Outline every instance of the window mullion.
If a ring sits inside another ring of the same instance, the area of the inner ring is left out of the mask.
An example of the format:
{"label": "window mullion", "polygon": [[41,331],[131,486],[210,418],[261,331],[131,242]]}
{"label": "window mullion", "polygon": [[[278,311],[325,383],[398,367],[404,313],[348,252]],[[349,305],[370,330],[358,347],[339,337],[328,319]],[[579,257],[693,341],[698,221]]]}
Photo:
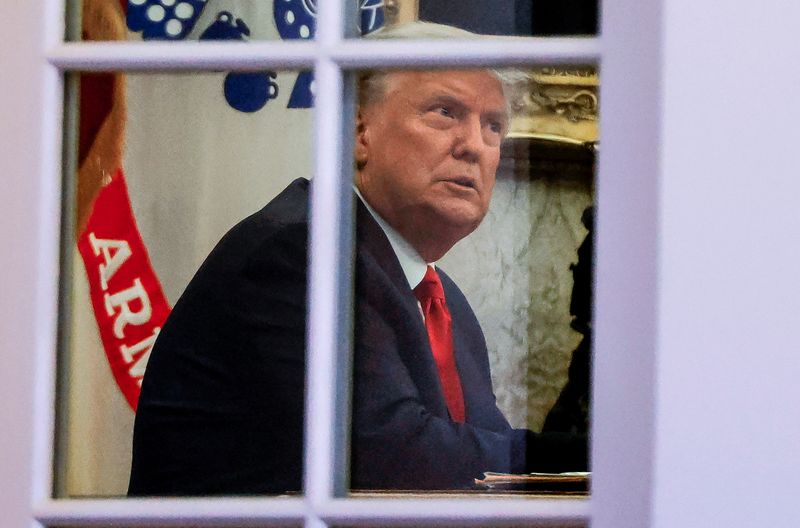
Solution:
{"label": "window mullion", "polygon": [[309,267],[309,300],[307,354],[307,385],[305,459],[305,493],[313,501],[323,501],[333,496],[334,488],[333,477],[337,422],[337,398],[342,393],[336,385],[347,373],[345,362],[349,346],[349,327],[346,331],[342,324],[348,319],[349,303],[343,303],[349,281],[347,270],[351,260],[345,229],[349,219],[350,183],[345,183],[343,153],[344,143],[341,133],[342,116],[340,95],[343,91],[343,74],[336,65],[325,59],[317,61],[314,80],[320,88],[316,94],[315,107],[315,140],[316,158],[311,197],[311,221]]}
{"label": "window mullion", "polygon": [[344,68],[350,69],[372,67],[432,67],[513,66],[594,64],[599,62],[601,42],[597,37],[495,37],[478,40],[440,39],[434,43],[424,40],[351,40],[340,43],[329,53]]}
{"label": "window mullion", "polygon": [[552,497],[538,497],[532,501],[531,497],[485,496],[470,498],[462,496],[432,495],[424,496],[412,494],[402,498],[374,497],[357,497],[344,500],[339,499],[328,504],[319,515],[333,526],[409,526],[450,524],[460,526],[488,526],[493,524],[535,526],[586,526],[590,516],[590,502],[584,498]]}
{"label": "window mullion", "polygon": [[351,39],[327,42],[321,41],[319,33],[316,41],[187,42],[80,42],[56,43],[48,46],[46,55],[50,63],[61,69],[88,71],[133,70],[144,71],[240,70],[269,68],[280,69],[295,69],[310,68],[320,56],[330,57],[343,68],[352,69],[368,67],[417,66],[426,67],[445,66],[591,64],[599,62],[601,41],[593,37],[567,38],[497,38],[478,41],[463,41],[455,40],[436,43],[436,53],[431,53],[431,45],[425,41],[399,40],[388,41]]}
{"label": "window mullion", "polygon": [[327,54],[352,28],[345,28],[345,20],[356,17],[356,3],[341,1],[320,3],[316,38],[321,52],[315,63],[315,145],[316,159],[311,198],[311,223],[309,265],[309,300],[307,358],[307,395],[305,451],[305,492],[311,508],[308,524],[314,525],[320,522],[315,513],[335,496],[346,492],[349,469],[349,422],[352,325],[352,255],[353,241],[352,212],[353,207],[352,178],[352,125],[355,93],[351,82],[346,79],[340,67]]}
{"label": "window mullion", "polygon": [[[59,268],[61,248],[60,240],[65,234],[62,228],[62,187],[64,164],[63,160],[64,102],[64,72],[47,65],[40,54],[37,67],[40,72],[38,101],[40,110],[38,114],[27,116],[38,125],[39,161],[37,219],[36,240],[38,258],[33,262],[38,279],[35,289],[35,339],[32,345],[35,364],[35,383],[33,387],[33,434],[31,464],[32,485],[31,492],[31,504],[39,504],[49,500],[53,490],[56,388],[58,326],[64,319],[64,314],[60,312],[59,293],[60,273],[64,272],[64,266]],[[41,9],[42,32],[38,50],[39,54],[60,41],[64,33],[65,13],[63,0],[42,0],[36,8]]]}
{"label": "window mullion", "polygon": [[266,68],[283,69],[310,68],[319,54],[317,42],[307,41],[271,41],[241,42],[218,41],[196,42],[160,42],[152,41],[94,42],[79,42],[59,43],[48,48],[47,57],[50,63],[60,68],[85,71],[181,71],[204,70],[249,70]]}
{"label": "window mullion", "polygon": [[268,523],[272,526],[297,526],[305,516],[306,506],[302,499],[278,497],[267,498],[255,497],[237,497],[169,498],[160,497],[156,498],[76,499],[64,499],[50,500],[37,505],[34,512],[36,519],[47,527],[102,526],[154,527],[162,528],[168,526],[208,526],[215,527],[230,526],[234,527],[257,526]]}

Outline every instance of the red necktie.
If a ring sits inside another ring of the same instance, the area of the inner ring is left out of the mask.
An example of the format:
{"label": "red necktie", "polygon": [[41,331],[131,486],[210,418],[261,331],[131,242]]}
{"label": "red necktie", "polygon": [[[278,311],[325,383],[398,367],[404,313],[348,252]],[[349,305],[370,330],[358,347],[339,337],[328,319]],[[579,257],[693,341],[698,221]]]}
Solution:
{"label": "red necktie", "polygon": [[450,416],[454,422],[463,423],[465,419],[465,407],[461,384],[455,361],[451,325],[451,316],[447,307],[441,282],[438,275],[432,266],[428,266],[426,273],[422,281],[413,291],[421,305],[432,351]]}

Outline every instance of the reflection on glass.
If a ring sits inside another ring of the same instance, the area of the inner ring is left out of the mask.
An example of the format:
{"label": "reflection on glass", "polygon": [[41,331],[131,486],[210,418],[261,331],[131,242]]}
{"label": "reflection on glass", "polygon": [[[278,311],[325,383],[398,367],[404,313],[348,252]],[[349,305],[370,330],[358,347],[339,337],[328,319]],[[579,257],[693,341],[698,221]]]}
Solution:
{"label": "reflection on glass", "polygon": [[[507,490],[509,482],[474,483],[486,473],[586,472],[590,376],[593,170],[597,131],[597,75],[595,69],[576,66],[519,71],[467,70],[364,72],[360,84],[360,105],[356,127],[356,184],[360,195],[357,217],[353,411],[351,487],[359,491],[432,489]],[[586,492],[587,475],[528,480],[521,489],[539,492]],[[509,124],[503,116],[509,106],[515,112]]]}
{"label": "reflection on glass", "polygon": [[[77,244],[65,241],[65,317],[60,361],[59,418],[56,496],[105,496],[126,494],[130,472],[132,427],[142,379],[156,336],[166,332],[165,321],[187,289],[187,285],[219,240],[233,226],[260,209],[293,180],[309,177],[311,169],[310,143],[311,111],[288,107],[296,72],[276,72],[274,76],[263,73],[239,80],[227,73],[181,74],[77,74],[71,78],[80,87],[67,97],[74,102],[67,111],[75,115],[77,138],[67,140],[76,153],[75,171],[65,177],[75,196],[64,208],[74,213]],[[208,402],[199,390],[184,399],[186,414],[172,407],[172,424],[182,423],[195,437],[171,446],[165,434],[159,447],[165,459],[183,452],[200,457],[202,444],[210,444],[214,421],[196,421]],[[224,327],[218,313],[226,306],[219,297],[189,307],[197,319],[189,325],[172,327],[203,335],[202,323],[219,330]],[[217,385],[216,407],[230,406],[234,383]],[[257,89],[241,92],[234,106],[225,88],[236,82],[248,82]],[[166,378],[170,388],[215,376],[209,370],[198,376]],[[303,345],[299,342],[298,395],[295,405],[302,409]],[[304,290],[305,244],[298,238],[298,272]],[[242,287],[232,282],[209,286],[209,295]],[[247,401],[223,418],[233,424],[247,409]],[[228,348],[217,342],[219,354],[232,354],[239,342],[233,340]],[[233,303],[246,312],[249,300],[242,295]],[[227,465],[231,456],[221,449],[215,456],[226,459],[218,464]],[[197,355],[209,353],[211,342],[196,349]],[[172,395],[154,391],[164,403]],[[297,304],[304,305],[304,293],[299,291]],[[292,423],[302,423],[302,410]],[[196,344],[189,338],[177,346]],[[299,469],[299,446],[294,451]],[[206,406],[207,417],[214,415]]]}

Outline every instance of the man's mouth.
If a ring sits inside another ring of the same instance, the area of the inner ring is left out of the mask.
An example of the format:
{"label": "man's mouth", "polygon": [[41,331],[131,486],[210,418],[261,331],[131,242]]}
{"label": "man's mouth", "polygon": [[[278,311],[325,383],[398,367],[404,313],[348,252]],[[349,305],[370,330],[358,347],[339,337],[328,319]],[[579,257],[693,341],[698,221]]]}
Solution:
{"label": "man's mouth", "polygon": [[472,189],[476,189],[476,185],[474,179],[470,178],[466,176],[459,176],[453,178],[447,179],[446,182],[454,184],[465,188]]}

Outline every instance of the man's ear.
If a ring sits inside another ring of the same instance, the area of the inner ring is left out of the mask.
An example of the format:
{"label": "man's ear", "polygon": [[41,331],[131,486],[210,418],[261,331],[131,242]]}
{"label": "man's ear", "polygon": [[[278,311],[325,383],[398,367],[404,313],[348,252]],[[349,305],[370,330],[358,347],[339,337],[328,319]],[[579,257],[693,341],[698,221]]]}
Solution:
{"label": "man's ear", "polygon": [[357,169],[360,170],[366,166],[368,155],[368,144],[367,124],[363,109],[359,107],[356,118],[354,155]]}

